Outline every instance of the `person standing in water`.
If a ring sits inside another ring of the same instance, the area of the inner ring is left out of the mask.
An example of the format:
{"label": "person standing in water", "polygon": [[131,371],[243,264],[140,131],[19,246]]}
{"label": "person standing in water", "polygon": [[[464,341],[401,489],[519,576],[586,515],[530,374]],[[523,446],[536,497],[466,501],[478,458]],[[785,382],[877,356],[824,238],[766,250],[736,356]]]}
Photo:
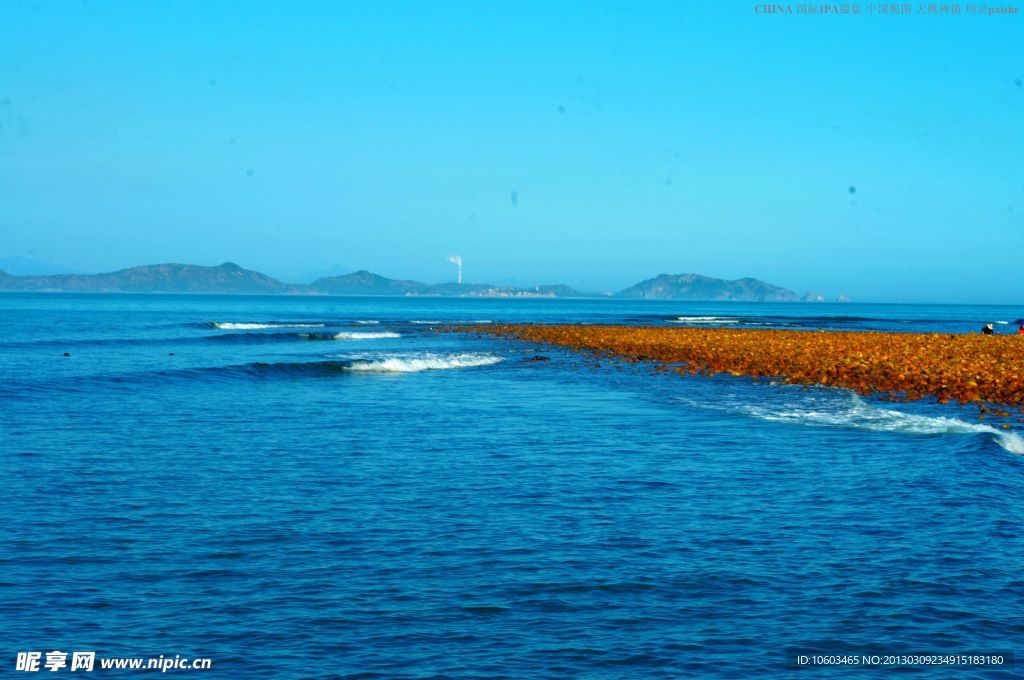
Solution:
{"label": "person standing in water", "polygon": [[994,331],[993,324],[988,322],[982,329],[982,334],[987,335],[993,335]]}
{"label": "person standing in water", "polygon": [[1024,323],[1021,323],[1019,327],[1018,328],[1017,334],[1020,335],[1024,335]]}

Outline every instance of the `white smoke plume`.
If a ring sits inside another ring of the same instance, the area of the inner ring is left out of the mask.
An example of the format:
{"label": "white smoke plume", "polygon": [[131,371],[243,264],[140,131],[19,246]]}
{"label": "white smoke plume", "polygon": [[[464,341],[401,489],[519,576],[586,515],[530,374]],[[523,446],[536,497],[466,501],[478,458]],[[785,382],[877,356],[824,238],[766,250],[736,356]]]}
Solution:
{"label": "white smoke plume", "polygon": [[458,283],[461,284],[462,282],[462,267],[463,263],[462,259],[460,255],[450,255],[447,257],[447,261],[457,266],[458,270]]}

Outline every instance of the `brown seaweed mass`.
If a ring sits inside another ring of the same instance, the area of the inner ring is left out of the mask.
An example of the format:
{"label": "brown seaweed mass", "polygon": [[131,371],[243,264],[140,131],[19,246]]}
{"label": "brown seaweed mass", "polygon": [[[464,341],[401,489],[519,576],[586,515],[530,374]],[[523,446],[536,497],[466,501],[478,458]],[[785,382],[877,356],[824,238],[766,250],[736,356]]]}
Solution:
{"label": "brown seaweed mass", "polygon": [[862,394],[909,400],[933,397],[940,402],[982,402],[1018,406],[1024,405],[1024,336],[1002,336],[853,332],[575,325],[542,325],[522,324],[466,327],[462,329],[558,345],[632,361],[649,361],[683,374],[728,374],[780,378],[790,383],[846,387]]}

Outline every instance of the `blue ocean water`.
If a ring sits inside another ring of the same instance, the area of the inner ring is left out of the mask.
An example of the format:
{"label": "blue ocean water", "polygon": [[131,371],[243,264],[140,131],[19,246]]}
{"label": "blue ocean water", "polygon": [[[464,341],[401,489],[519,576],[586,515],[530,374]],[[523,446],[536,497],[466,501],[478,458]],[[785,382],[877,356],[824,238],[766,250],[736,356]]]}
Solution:
{"label": "blue ocean water", "polygon": [[[986,321],[1009,333],[1021,310],[989,307],[789,304],[703,304],[632,301],[486,300],[101,295],[0,295],[0,511],[0,663],[10,672],[18,650],[95,650],[100,656],[207,656],[225,677],[500,678],[787,677],[794,654],[1015,653],[1024,637],[1024,458],[1021,437],[954,405],[877,403],[841,390],[804,388],[743,379],[666,376],[526,343],[435,330],[439,323],[525,321],[977,332]],[[1021,677],[1020,666],[921,670],[939,677]],[[848,673],[818,667],[810,676]]]}

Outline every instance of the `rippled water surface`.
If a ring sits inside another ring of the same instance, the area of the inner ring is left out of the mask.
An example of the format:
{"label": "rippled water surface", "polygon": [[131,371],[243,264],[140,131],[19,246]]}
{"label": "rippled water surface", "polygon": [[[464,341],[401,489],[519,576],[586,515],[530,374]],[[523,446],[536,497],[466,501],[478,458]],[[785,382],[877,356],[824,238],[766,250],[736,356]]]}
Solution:
{"label": "rippled water surface", "polygon": [[[789,675],[786,650],[827,653],[1014,653],[1024,636],[1023,457],[1013,452],[1020,440],[956,407],[879,404],[840,390],[810,389],[737,379],[663,376],[529,344],[435,331],[439,322],[555,321],[972,332],[990,320],[1009,333],[1019,312],[1011,308],[704,304],[578,301],[8,295],[0,297],[0,467],[6,487],[0,499],[0,646],[5,660],[21,650],[81,649],[111,656],[205,655],[228,677],[760,677]],[[1020,677],[1015,668],[939,672],[940,677]]]}

